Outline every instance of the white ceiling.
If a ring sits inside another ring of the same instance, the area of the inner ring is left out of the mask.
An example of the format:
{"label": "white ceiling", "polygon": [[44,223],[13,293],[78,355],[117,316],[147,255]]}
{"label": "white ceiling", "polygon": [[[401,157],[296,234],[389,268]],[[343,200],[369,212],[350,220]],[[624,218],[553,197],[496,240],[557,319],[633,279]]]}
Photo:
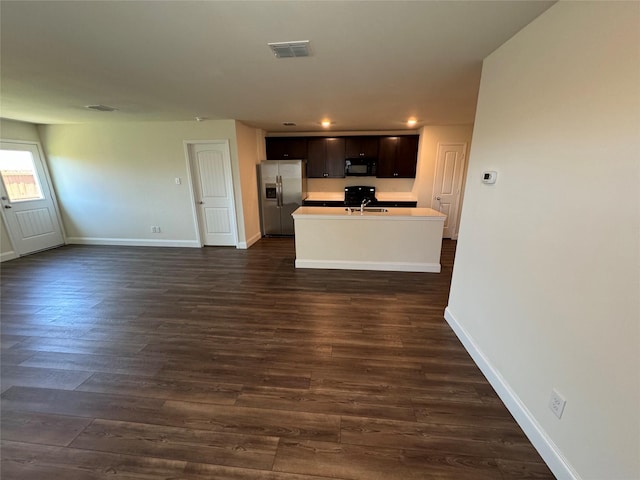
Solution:
{"label": "white ceiling", "polygon": [[[319,131],[321,118],[331,118],[333,130],[398,130],[410,116],[418,119],[418,125],[473,124],[482,60],[551,5],[549,1],[357,1],[4,1],[0,2],[1,31],[1,56],[0,113],[1,117],[43,124],[112,121],[192,120],[196,115],[213,119],[236,119],[268,131]],[[266,43],[310,39],[311,57],[276,59]],[[104,104],[118,108],[118,112],[104,113],[84,109],[88,104]],[[298,127],[282,127],[284,121],[294,121]]]}

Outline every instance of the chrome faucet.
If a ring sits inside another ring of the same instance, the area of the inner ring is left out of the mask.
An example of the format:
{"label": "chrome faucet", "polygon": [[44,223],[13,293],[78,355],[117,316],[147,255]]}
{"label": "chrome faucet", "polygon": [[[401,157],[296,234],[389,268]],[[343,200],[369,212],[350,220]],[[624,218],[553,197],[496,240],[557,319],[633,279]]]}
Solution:
{"label": "chrome faucet", "polygon": [[364,207],[370,203],[371,203],[371,199],[367,198],[364,198],[362,201],[360,208],[360,212],[362,215],[364,211]]}

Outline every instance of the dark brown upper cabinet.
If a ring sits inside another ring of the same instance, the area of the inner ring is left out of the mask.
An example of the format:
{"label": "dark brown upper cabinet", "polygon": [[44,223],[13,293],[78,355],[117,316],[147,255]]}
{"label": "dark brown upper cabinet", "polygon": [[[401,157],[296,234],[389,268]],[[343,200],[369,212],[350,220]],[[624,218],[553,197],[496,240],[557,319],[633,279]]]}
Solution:
{"label": "dark brown upper cabinet", "polygon": [[353,137],[345,137],[346,140],[345,145],[345,158],[369,158],[374,159],[378,157],[378,142],[379,136],[355,136]]}
{"label": "dark brown upper cabinet", "polygon": [[417,162],[419,135],[408,135],[402,136],[379,137],[379,146],[377,172],[377,178],[415,178]]}
{"label": "dark brown upper cabinet", "polygon": [[268,137],[265,139],[266,143],[266,152],[268,160],[305,159],[307,158],[307,137]]}
{"label": "dark brown upper cabinet", "polygon": [[345,151],[345,139],[342,137],[333,137],[329,138],[319,137],[309,137],[307,143],[307,176],[310,178],[339,178],[344,177]]}

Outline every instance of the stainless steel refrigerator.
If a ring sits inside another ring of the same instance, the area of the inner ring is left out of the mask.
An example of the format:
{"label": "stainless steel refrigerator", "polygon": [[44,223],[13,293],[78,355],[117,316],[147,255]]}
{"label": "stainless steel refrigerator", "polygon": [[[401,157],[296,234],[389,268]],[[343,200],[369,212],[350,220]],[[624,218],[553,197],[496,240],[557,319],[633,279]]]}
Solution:
{"label": "stainless steel refrigerator", "polygon": [[261,163],[259,171],[260,175],[260,192],[262,228],[263,235],[294,235],[294,223],[291,215],[302,203],[307,196],[306,160],[266,160]]}

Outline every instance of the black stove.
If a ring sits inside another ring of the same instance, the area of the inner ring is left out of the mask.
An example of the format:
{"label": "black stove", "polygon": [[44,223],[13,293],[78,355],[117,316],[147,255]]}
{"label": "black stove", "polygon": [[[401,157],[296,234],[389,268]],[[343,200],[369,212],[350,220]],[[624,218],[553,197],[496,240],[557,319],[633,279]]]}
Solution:
{"label": "black stove", "polygon": [[372,204],[378,200],[375,197],[375,187],[371,186],[349,186],[345,188],[345,193],[344,202],[345,206],[354,207],[360,207],[363,201],[368,199]]}

